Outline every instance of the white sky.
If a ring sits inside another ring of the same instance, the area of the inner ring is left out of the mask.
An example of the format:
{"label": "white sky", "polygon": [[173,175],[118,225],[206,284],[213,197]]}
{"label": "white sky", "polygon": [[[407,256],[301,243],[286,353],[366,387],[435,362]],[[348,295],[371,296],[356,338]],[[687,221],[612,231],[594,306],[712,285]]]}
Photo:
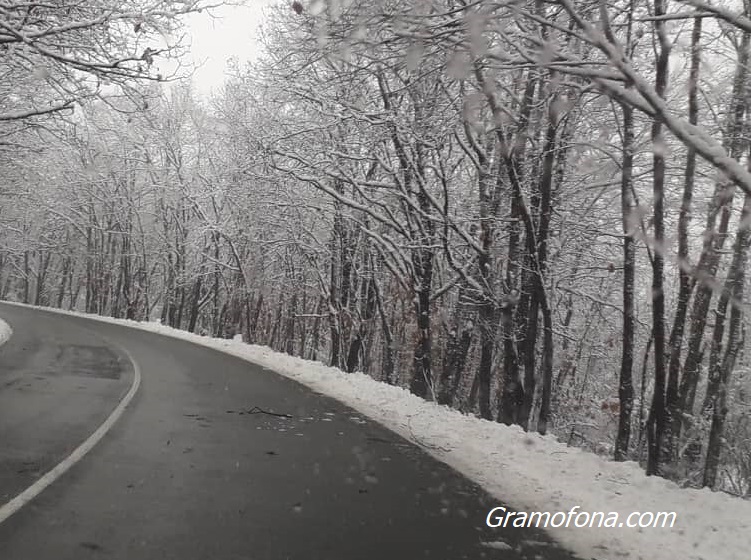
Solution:
{"label": "white sky", "polygon": [[193,80],[198,92],[205,95],[221,87],[224,80],[227,60],[236,55],[241,63],[252,59],[258,54],[258,28],[263,20],[263,8],[272,4],[276,0],[246,0],[237,6],[223,6],[210,10],[214,17],[204,13],[191,15],[186,21],[188,36],[185,40],[186,45],[191,46],[188,60],[197,66]]}

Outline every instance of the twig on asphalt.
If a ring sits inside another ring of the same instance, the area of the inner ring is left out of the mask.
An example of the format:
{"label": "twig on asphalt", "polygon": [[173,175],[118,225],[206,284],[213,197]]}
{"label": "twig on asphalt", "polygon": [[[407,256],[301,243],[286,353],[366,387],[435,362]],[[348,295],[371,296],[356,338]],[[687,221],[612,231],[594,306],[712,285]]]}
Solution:
{"label": "twig on asphalt", "polygon": [[245,411],[241,411],[240,414],[264,414],[277,417],[288,418],[290,419],[294,417],[290,414],[282,413],[277,413],[269,411],[264,410],[257,406],[252,407],[252,408]]}

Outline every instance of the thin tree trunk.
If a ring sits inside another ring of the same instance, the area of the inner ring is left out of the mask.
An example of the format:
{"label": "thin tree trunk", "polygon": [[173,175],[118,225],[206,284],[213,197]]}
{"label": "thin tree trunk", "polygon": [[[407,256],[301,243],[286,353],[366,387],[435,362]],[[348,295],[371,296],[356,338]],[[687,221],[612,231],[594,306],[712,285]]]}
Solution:
{"label": "thin tree trunk", "polygon": [[539,222],[535,238],[537,256],[536,260],[537,288],[543,322],[543,342],[541,367],[542,387],[540,406],[537,427],[538,433],[546,435],[551,418],[551,408],[552,396],[554,347],[552,315],[545,286],[548,255],[548,244],[552,207],[552,186],[555,160],[558,152],[556,140],[557,121],[558,117],[554,110],[557,99],[556,95],[550,105],[546,138],[543,150],[544,155],[542,172],[539,189],[540,200],[539,205]]}
{"label": "thin tree trunk", "polygon": [[512,290],[507,296],[501,307],[501,322],[504,339],[504,355],[503,384],[499,409],[498,421],[508,425],[521,423],[521,411],[524,401],[524,393],[525,389],[522,383],[517,350],[516,329],[514,318],[515,309],[518,298],[518,291],[514,291],[517,284],[517,277],[519,273],[520,215],[518,196],[513,192],[511,206],[511,218],[509,227],[508,260],[506,271],[506,283]]}
{"label": "thin tree trunk", "polygon": [[[686,168],[683,193],[678,222],[679,287],[674,321],[670,337],[670,354],[668,370],[667,404],[671,417],[670,433],[671,447],[676,448],[682,424],[681,417],[682,413],[679,392],[679,382],[682,348],[689,304],[693,287],[689,261],[689,250],[688,231],[690,220],[694,185],[697,154],[695,149],[690,144],[687,148]],[[698,124],[698,85],[701,56],[701,47],[702,17],[696,17],[693,23],[691,51],[691,64],[688,88],[688,119],[693,126]]]}
{"label": "thin tree trunk", "polygon": [[614,457],[617,462],[627,460],[631,431],[631,417],[633,406],[633,381],[632,377],[635,329],[635,305],[634,294],[635,272],[635,240],[632,234],[634,223],[634,202],[632,194],[632,186],[634,139],[633,108],[624,104],[622,108],[623,112],[623,153],[621,187],[621,199],[622,225],[624,234],[623,243],[623,302],[622,352],[619,376],[619,418]]}
{"label": "thin tree trunk", "polygon": [[465,366],[474,328],[474,319],[475,313],[467,286],[463,284],[459,288],[456,307],[456,315],[452,329],[449,335],[446,358],[439,382],[438,403],[446,405],[453,406]]}
{"label": "thin tree trunk", "polygon": [[[666,408],[665,395],[666,388],[665,335],[664,253],[664,243],[665,239],[664,224],[665,156],[665,140],[663,136],[663,124],[656,119],[652,125],[651,136],[653,151],[653,166],[654,242],[655,248],[652,267],[652,306],[655,366],[654,376],[655,384],[647,431],[649,446],[647,469],[647,475],[662,475],[662,461],[670,455],[665,448],[665,431],[670,419]],[[655,90],[660,97],[664,97],[668,79],[670,43],[666,32],[664,20],[658,20],[654,23],[659,44],[655,70]],[[654,0],[654,13],[657,18],[665,14],[664,0]]]}

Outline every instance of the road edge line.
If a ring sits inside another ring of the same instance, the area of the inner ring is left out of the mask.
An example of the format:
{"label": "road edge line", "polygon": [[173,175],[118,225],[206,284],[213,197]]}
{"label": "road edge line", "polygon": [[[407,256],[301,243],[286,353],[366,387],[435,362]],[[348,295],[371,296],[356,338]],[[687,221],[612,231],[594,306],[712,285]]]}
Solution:
{"label": "road edge line", "polygon": [[34,499],[89,453],[101,440],[118,421],[137,392],[141,382],[141,373],[139,365],[126,349],[110,341],[110,343],[118,347],[127,357],[133,366],[134,372],[134,378],[130,388],[126,394],[107,418],[92,434],[64,459],[26,489],[8,502],[0,506],[0,525]]}

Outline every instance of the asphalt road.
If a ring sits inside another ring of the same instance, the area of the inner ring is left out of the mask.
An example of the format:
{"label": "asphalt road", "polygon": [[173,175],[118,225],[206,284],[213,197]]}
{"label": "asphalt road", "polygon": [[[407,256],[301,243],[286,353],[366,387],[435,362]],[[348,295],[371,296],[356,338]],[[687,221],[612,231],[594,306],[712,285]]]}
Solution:
{"label": "asphalt road", "polygon": [[[0,559],[5,560],[166,560],[348,560],[571,559],[539,531],[509,528],[489,529],[483,524],[490,508],[499,504],[472,483],[395,434],[337,402],[267,370],[213,350],[147,332],[0,303],[0,316],[12,326],[15,335],[0,350],[0,506],[43,475],[97,429],[132,385],[134,370],[122,348],[135,358],[142,376],[141,386],[122,417],[94,449],[44,492],[0,525]],[[248,412],[255,408],[291,417]]]}

